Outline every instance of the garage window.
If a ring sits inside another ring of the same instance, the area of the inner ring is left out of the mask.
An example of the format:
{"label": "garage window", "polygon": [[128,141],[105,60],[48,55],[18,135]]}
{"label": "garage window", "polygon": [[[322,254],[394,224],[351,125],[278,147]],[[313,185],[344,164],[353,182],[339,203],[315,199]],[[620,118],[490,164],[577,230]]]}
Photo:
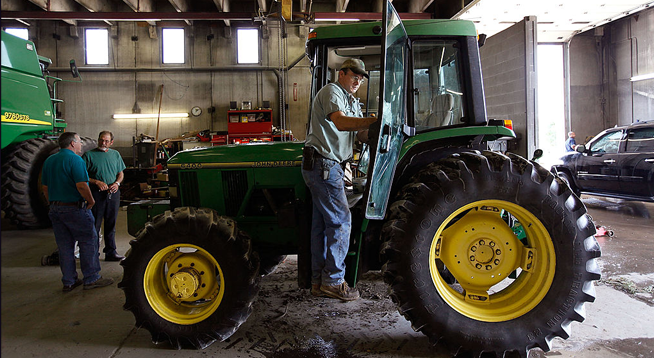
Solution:
{"label": "garage window", "polygon": [[5,31],[6,32],[10,34],[26,40],[30,40],[28,38],[28,29],[24,28],[6,28]]}
{"label": "garage window", "polygon": [[185,53],[184,28],[165,28],[162,32],[163,59],[163,63],[178,64],[185,62]]}
{"label": "garage window", "polygon": [[259,63],[259,30],[255,28],[242,28],[237,30],[237,64],[255,64]]}
{"label": "garage window", "polygon": [[105,65],[109,64],[109,54],[108,29],[85,29],[85,42],[86,60],[86,64],[93,65]]}

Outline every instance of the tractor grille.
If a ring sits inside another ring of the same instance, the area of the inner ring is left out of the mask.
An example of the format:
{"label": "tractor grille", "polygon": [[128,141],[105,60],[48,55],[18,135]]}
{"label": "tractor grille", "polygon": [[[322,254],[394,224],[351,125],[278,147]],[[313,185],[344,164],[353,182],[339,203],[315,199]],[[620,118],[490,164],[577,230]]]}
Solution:
{"label": "tractor grille", "polygon": [[234,171],[222,171],[223,191],[225,198],[225,205],[226,215],[234,217],[238,214],[238,210],[243,202],[248,190],[247,172],[244,170],[236,170]]}
{"label": "tractor grille", "polygon": [[197,180],[197,173],[194,171],[180,171],[179,176],[180,180],[181,196],[182,202],[184,206],[200,207],[199,184]]}

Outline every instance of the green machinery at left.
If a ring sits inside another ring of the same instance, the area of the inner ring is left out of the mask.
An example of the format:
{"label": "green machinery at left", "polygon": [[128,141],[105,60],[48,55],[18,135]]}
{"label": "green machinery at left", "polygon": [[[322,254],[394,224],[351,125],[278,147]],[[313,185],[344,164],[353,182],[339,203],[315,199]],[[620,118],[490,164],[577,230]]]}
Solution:
{"label": "green machinery at left", "polygon": [[[34,43],[9,34],[3,31],[1,35],[2,47],[1,70],[1,137],[2,159],[2,181],[1,192],[2,208],[6,217],[19,227],[25,229],[45,227],[50,224],[47,214],[47,204],[40,188],[40,179],[41,169],[46,158],[58,150],[58,146],[55,140],[65,129],[67,125],[64,120],[56,117],[57,106],[62,100],[56,98],[56,84],[64,80],[48,75],[48,66],[52,63],[50,59],[37,54]],[[70,64],[73,77],[80,77],[75,63],[72,59]],[[92,141],[86,140],[87,144],[92,146]]]}

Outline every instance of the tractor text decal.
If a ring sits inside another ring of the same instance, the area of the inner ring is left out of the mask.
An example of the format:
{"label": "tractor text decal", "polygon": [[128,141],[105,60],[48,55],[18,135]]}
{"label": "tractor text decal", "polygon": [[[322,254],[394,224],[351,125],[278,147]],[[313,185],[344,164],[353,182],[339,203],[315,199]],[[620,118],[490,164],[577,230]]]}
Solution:
{"label": "tractor text decal", "polygon": [[269,161],[247,162],[219,163],[183,163],[179,164],[173,163],[168,163],[168,168],[173,169],[205,169],[228,168],[261,168],[284,167],[295,167],[301,165],[301,161],[288,160],[286,161]]}
{"label": "tractor text decal", "polygon": [[30,124],[34,124],[51,125],[51,123],[49,122],[32,119],[27,115],[17,113],[9,112],[4,112],[1,117],[1,121],[7,123],[15,123]]}

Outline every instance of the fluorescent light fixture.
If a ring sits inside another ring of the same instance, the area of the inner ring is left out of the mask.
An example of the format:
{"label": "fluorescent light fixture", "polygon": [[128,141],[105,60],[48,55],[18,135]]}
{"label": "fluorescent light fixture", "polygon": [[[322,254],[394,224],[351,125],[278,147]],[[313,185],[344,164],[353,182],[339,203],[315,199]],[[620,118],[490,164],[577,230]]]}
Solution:
{"label": "fluorescent light fixture", "polygon": [[146,119],[167,118],[188,118],[190,114],[186,113],[163,113],[160,115],[156,114],[114,114],[112,119]]}
{"label": "fluorescent light fixture", "polygon": [[654,79],[654,73],[650,73],[648,74],[640,75],[631,77],[630,80],[632,82],[641,81],[643,80]]}
{"label": "fluorescent light fixture", "polygon": [[360,19],[356,18],[316,18],[314,19],[317,23],[318,21],[323,22],[339,22],[337,21],[353,22],[360,21]]}

